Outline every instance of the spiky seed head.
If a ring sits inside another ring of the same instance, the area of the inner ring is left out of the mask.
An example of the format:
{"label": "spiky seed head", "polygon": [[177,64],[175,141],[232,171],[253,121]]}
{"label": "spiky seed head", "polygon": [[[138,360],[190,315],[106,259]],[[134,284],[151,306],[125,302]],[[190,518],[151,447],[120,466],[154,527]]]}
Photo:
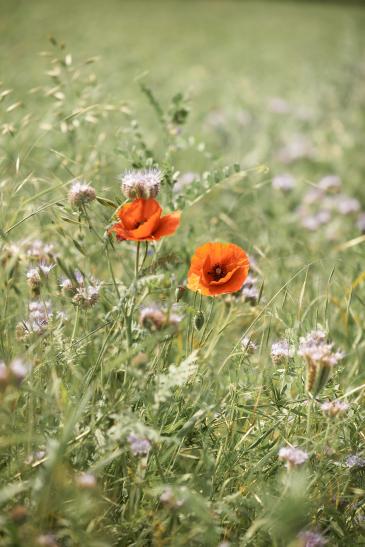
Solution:
{"label": "spiky seed head", "polygon": [[68,195],[68,199],[72,207],[77,207],[79,208],[88,204],[96,199],[96,192],[94,188],[85,182],[79,181],[75,181],[72,185]]}
{"label": "spiky seed head", "polygon": [[149,168],[151,169],[131,170],[126,172],[120,177],[121,183],[121,189],[123,193],[127,198],[132,199],[142,198],[144,199],[155,198],[159,193],[162,177],[162,172],[157,168]]}

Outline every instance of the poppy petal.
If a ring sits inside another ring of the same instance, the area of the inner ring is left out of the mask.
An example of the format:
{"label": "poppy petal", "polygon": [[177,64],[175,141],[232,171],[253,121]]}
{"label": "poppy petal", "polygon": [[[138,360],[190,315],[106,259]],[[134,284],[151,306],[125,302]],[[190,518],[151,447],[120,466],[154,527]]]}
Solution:
{"label": "poppy petal", "polygon": [[153,232],[152,237],[153,240],[157,240],[165,236],[171,235],[175,232],[178,227],[180,223],[180,219],[181,213],[179,211],[166,215],[161,218],[155,231]]}

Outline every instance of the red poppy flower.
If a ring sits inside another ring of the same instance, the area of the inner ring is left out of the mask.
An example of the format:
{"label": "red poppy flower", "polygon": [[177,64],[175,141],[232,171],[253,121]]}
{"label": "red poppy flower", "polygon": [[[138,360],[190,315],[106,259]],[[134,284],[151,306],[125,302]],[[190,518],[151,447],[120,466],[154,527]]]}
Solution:
{"label": "red poppy flower", "polygon": [[229,243],[206,243],[195,251],[188,274],[188,283],[187,285],[189,289],[207,296],[230,293],[240,290],[247,276],[249,268],[249,261],[247,255],[239,246]]}
{"label": "red poppy flower", "polygon": [[146,199],[139,198],[123,206],[118,212],[119,221],[109,229],[109,233],[115,232],[118,239],[124,240],[143,241],[151,241],[158,240],[165,236],[172,235],[176,230],[180,222],[180,212],[175,212],[161,217],[162,209],[158,202],[154,198]]}

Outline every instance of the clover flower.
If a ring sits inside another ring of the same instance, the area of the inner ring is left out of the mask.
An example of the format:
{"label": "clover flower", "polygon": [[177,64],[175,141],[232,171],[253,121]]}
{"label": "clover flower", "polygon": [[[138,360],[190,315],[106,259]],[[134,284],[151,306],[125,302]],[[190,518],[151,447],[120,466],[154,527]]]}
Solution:
{"label": "clover flower", "polygon": [[88,204],[96,199],[96,192],[94,188],[85,182],[81,181],[75,181],[72,185],[68,195],[68,200],[72,207],[76,207],[80,208]]}
{"label": "clover flower", "polygon": [[277,365],[283,363],[289,359],[294,357],[295,351],[294,347],[286,340],[280,340],[273,343],[271,349],[271,356],[273,363]]}
{"label": "clover flower", "polygon": [[151,449],[151,445],[150,441],[146,438],[144,438],[134,435],[136,434],[131,433],[128,437],[128,441],[130,445],[130,448],[133,454],[134,455],[138,456],[143,455],[148,455],[148,454]]}
{"label": "clover flower", "polygon": [[282,447],[279,451],[278,455],[280,460],[286,462],[286,466],[288,470],[292,469],[301,465],[305,463],[309,459],[308,453],[296,447],[292,447],[288,446],[289,447]]}
{"label": "clover flower", "polygon": [[345,402],[337,400],[333,400],[335,401],[327,401],[322,404],[321,407],[322,412],[329,417],[335,417],[342,414],[346,413],[349,408],[349,404]]}
{"label": "clover flower", "polygon": [[141,198],[145,199],[154,198],[158,195],[162,178],[162,172],[157,168],[151,168],[147,169],[133,170],[127,171],[120,177],[121,181],[121,188],[124,195],[130,199],[136,199]]}

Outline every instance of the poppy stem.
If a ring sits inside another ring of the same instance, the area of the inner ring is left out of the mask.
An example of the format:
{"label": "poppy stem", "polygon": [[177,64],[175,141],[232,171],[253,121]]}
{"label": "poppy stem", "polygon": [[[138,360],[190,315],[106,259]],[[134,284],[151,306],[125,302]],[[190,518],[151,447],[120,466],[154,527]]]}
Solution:
{"label": "poppy stem", "polygon": [[146,241],[145,244],[145,250],[141,265],[140,269],[141,271],[143,267],[147,257],[148,251],[148,241]]}
{"label": "poppy stem", "polygon": [[[194,295],[194,302],[193,304],[194,312],[191,316],[191,324],[194,320],[196,307],[197,292],[195,292]],[[192,324],[191,332],[191,337],[190,352],[194,351],[193,350],[194,336],[194,325]]]}
{"label": "poppy stem", "polygon": [[140,246],[140,242],[138,240],[137,245],[136,255],[135,268],[135,280],[139,279],[138,278],[139,266]]}

